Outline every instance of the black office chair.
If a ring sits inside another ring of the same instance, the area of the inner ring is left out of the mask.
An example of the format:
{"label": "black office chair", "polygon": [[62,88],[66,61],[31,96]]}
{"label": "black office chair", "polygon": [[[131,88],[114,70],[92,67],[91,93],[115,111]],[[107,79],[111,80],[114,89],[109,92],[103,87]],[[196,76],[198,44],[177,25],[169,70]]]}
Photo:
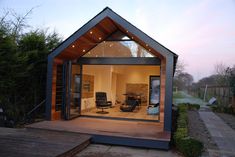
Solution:
{"label": "black office chair", "polygon": [[106,111],[103,110],[106,109],[107,109],[111,107],[112,106],[112,102],[111,101],[107,101],[107,96],[105,92],[96,92],[96,105],[97,109],[101,109],[101,111],[97,111],[97,113],[104,114],[110,113]]}

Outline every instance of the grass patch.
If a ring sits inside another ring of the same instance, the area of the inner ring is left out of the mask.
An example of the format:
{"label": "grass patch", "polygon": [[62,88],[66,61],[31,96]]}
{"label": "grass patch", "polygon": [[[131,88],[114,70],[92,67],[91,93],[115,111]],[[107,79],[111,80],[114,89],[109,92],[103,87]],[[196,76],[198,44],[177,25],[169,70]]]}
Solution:
{"label": "grass patch", "polygon": [[179,91],[177,92],[173,92],[173,98],[176,99],[181,99],[185,98],[185,94],[184,96],[183,92]]}

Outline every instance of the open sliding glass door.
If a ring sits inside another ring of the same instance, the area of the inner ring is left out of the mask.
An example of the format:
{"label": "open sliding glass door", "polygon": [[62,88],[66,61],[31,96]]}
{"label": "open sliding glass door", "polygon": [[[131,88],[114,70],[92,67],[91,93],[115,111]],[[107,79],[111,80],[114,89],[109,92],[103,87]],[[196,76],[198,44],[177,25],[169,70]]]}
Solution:
{"label": "open sliding glass door", "polygon": [[81,99],[81,77],[80,73],[81,69],[80,65],[72,65],[72,62],[70,61],[63,63],[63,103],[62,116],[67,120],[77,117],[80,115]]}

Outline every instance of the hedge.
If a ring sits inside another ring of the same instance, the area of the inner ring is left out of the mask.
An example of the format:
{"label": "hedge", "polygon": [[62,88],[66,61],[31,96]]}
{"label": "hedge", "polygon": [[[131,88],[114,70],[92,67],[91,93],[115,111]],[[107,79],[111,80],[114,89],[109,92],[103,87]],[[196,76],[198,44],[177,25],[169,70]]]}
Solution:
{"label": "hedge", "polygon": [[235,110],[232,106],[228,107],[222,106],[211,106],[212,111],[214,112],[225,113],[235,115]]}
{"label": "hedge", "polygon": [[197,104],[193,104],[185,103],[183,104],[179,104],[178,106],[178,110],[179,114],[177,120],[177,129],[175,133],[174,134],[174,142],[176,146],[176,147],[181,153],[187,157],[199,157],[201,154],[203,150],[203,144],[199,141],[188,136],[188,123],[187,110],[198,110],[200,107],[201,106]]}

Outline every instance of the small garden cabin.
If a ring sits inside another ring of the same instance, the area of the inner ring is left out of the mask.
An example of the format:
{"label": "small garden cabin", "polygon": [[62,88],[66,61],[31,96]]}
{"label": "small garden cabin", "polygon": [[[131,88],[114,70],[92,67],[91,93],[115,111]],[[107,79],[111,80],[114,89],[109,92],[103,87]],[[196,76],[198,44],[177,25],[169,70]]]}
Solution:
{"label": "small garden cabin", "polygon": [[172,109],[172,100],[173,76],[176,63],[178,56],[174,53],[150,37],[107,7],[101,12],[89,21],[63,42],[48,55],[47,80],[46,109],[47,120],[70,120],[75,118],[86,117],[101,119],[121,120],[132,121],[140,121],[161,124],[162,131],[171,133]]}

